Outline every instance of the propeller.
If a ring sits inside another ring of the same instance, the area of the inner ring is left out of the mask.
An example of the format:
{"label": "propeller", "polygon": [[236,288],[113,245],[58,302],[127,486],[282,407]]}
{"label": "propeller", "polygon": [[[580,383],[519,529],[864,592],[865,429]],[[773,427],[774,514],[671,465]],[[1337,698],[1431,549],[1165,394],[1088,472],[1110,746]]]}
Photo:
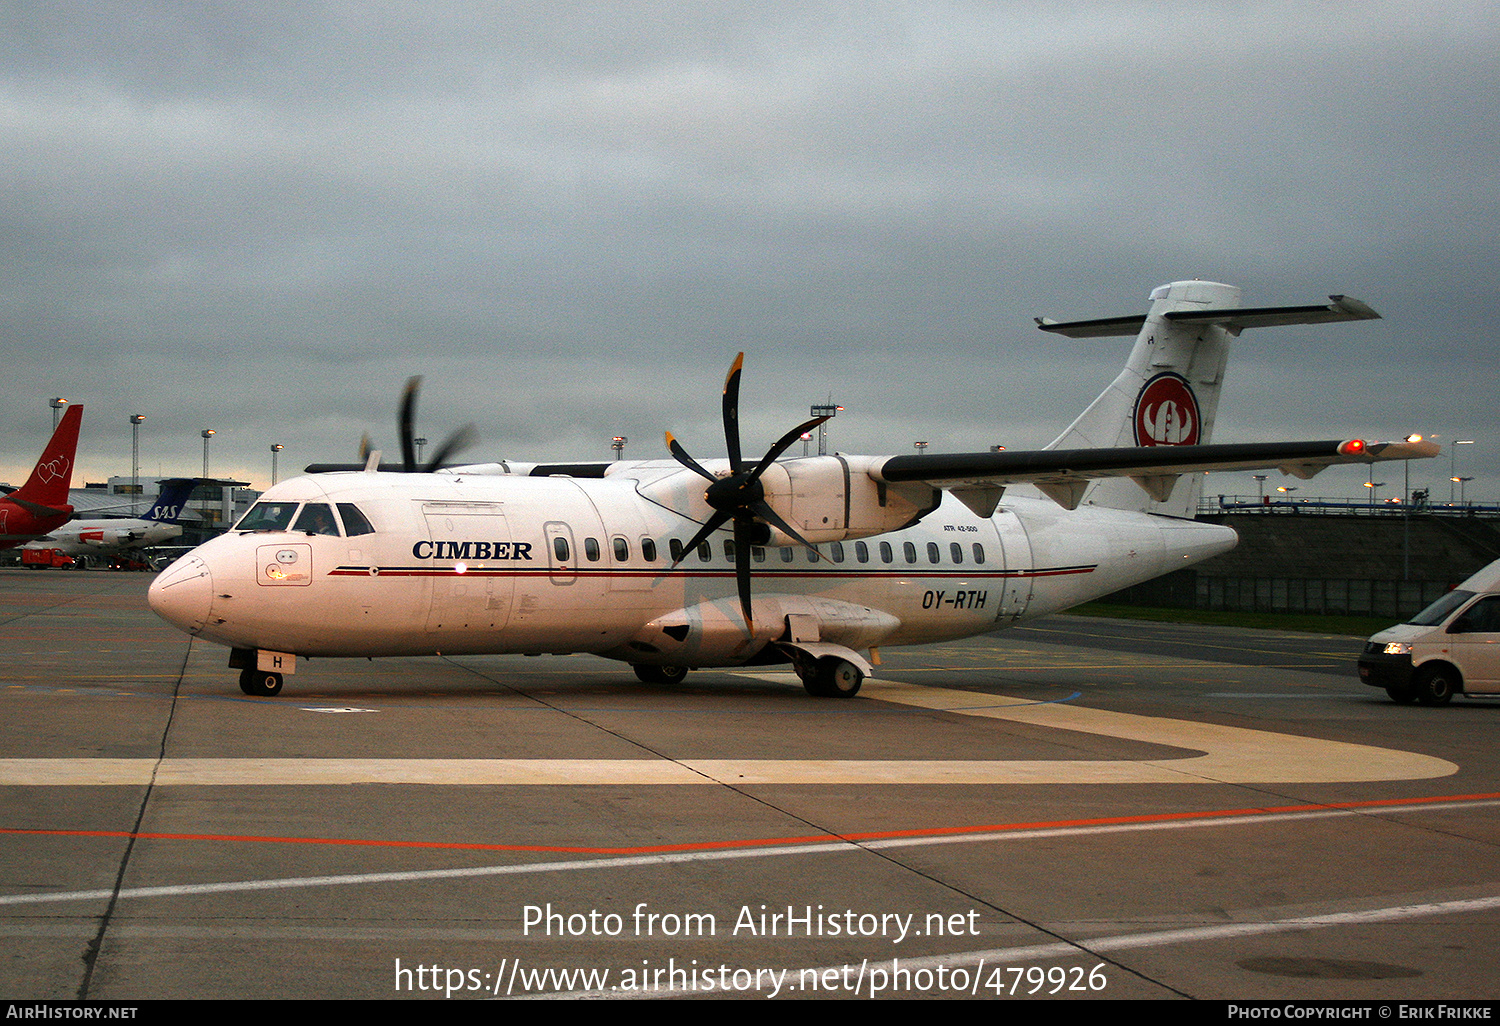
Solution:
{"label": "propeller", "polygon": [[708,471],[692,457],[670,432],[666,432],[666,445],[674,459],[709,482],[703,497],[714,512],[672,564],[673,569],[694,549],[727,523],[732,523],[737,589],[746,625],[753,632],[751,609],[751,547],[769,540],[769,531],[764,524],[771,524],[809,549],[814,548],[766,502],[761,476],[802,435],[828,420],[827,416],[814,418],[784,434],[756,464],[742,459],[738,417],[739,392],[744,356],[742,352],[737,355],[726,378],[723,396],[723,423],[730,468],[730,476],[720,477]]}
{"label": "propeller", "polygon": [[[403,391],[399,415],[399,425],[403,458],[400,473],[432,473],[441,467],[447,459],[474,444],[477,436],[472,423],[465,425],[450,435],[438,448],[434,455],[422,464],[418,464],[415,452],[415,419],[417,399],[422,377],[416,376],[409,379]],[[362,437],[360,447],[360,459],[368,461],[371,450],[370,439],[367,433]]]}

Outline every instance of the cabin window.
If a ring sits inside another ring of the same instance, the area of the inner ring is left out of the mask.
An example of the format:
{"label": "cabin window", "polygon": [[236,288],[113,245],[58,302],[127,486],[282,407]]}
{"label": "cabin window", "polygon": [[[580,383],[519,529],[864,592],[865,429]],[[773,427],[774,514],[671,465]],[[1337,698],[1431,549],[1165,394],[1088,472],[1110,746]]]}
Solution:
{"label": "cabin window", "polygon": [[767,558],[767,552],[765,547],[761,546],[751,546],[752,557],[755,562],[764,563]]}
{"label": "cabin window", "polygon": [[587,559],[592,562],[600,559],[601,552],[598,540],[592,537],[587,537],[584,542],[585,546],[585,554]]}
{"label": "cabin window", "polygon": [[917,563],[917,556],[915,544],[909,541],[903,543],[903,554],[907,563],[912,564]]}
{"label": "cabin window", "polygon": [[831,543],[831,550],[833,561],[838,563],[844,562],[845,554],[844,548],[841,542],[836,541]]}
{"label": "cabin window", "polygon": [[892,563],[894,558],[891,543],[883,541],[879,543],[879,549],[881,561],[886,564]]}
{"label": "cabin window", "polygon": [[565,537],[559,536],[555,536],[553,540],[553,545],[555,558],[561,564],[566,564],[570,557],[570,550],[568,541]]}
{"label": "cabin window", "polygon": [[940,563],[940,550],[937,542],[929,542],[926,546],[927,555],[930,563],[935,564]]}
{"label": "cabin window", "polygon": [[628,561],[630,557],[629,544],[627,539],[620,536],[615,536],[612,541],[613,553],[615,561],[624,562]]}
{"label": "cabin window", "polygon": [[683,556],[683,544],[681,540],[676,538],[669,539],[669,551],[674,563],[679,562]]}
{"label": "cabin window", "polygon": [[648,562],[655,562],[657,559],[657,549],[655,541],[650,538],[642,538],[640,542],[640,549],[644,560]]}
{"label": "cabin window", "polygon": [[735,546],[733,541],[726,539],[723,544],[724,555],[726,560],[732,563],[735,559]]}
{"label": "cabin window", "polygon": [[337,508],[343,522],[345,534],[350,537],[372,534],[376,531],[368,520],[354,504],[348,503],[338,503]]}
{"label": "cabin window", "polygon": [[257,502],[246,514],[236,526],[235,531],[286,531],[299,504],[295,502]]}
{"label": "cabin window", "polygon": [[955,565],[963,563],[963,551],[960,543],[954,542],[950,544],[950,552],[952,560]]}
{"label": "cabin window", "polygon": [[867,544],[863,541],[858,541],[855,545],[855,554],[856,558],[859,563],[869,563],[869,550]]}
{"label": "cabin window", "polygon": [[312,535],[324,535],[339,536],[339,530],[330,505],[323,503],[309,503],[304,506],[293,528],[293,532],[300,532]]}
{"label": "cabin window", "polygon": [[808,562],[812,563],[816,563],[822,558],[820,550],[813,548],[807,548],[806,550]]}
{"label": "cabin window", "polygon": [[976,564],[982,564],[986,561],[983,545],[977,542],[972,544],[973,557]]}
{"label": "cabin window", "polygon": [[784,563],[791,563],[793,560],[793,547],[780,547],[781,558]]}
{"label": "cabin window", "polygon": [[712,557],[711,546],[706,540],[699,544],[697,549],[699,557],[702,562],[709,562]]}

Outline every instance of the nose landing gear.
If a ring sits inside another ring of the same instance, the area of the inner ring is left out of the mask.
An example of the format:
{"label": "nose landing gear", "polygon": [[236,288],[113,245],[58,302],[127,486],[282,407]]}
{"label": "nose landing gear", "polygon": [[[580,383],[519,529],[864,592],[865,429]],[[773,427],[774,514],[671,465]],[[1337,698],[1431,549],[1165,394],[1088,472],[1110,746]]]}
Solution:
{"label": "nose landing gear", "polygon": [[274,697],[281,692],[283,684],[283,675],[277,672],[261,671],[252,667],[242,670],[240,676],[240,688],[244,694],[255,697]]}

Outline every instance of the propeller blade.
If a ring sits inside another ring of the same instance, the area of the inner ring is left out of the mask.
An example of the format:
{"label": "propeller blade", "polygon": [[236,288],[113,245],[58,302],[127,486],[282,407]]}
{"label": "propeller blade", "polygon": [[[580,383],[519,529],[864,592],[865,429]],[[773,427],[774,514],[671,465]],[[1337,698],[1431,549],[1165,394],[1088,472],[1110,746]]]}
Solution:
{"label": "propeller blade", "polygon": [[762,519],[775,526],[811,551],[816,553],[817,549],[785,521],[769,504],[762,500],[753,507],[754,514]]}
{"label": "propeller blade", "polygon": [[810,420],[786,433],[767,453],[755,469],[752,476],[757,478],[796,441],[803,435],[831,418],[826,416],[822,416]]}
{"label": "propeller blade", "polygon": [[414,441],[415,435],[414,431],[416,400],[422,378],[417,375],[408,380],[403,393],[399,417],[399,428],[403,459],[403,473],[413,473],[417,471]]}
{"label": "propeller blade", "polygon": [[706,470],[691,457],[670,432],[666,432],[665,438],[668,449],[671,454],[678,462],[711,482],[718,480],[715,476]]}
{"label": "propeller blade", "polygon": [[422,468],[422,472],[427,473],[434,472],[452,455],[473,445],[477,437],[477,433],[472,423],[465,425],[456,431],[445,440],[436,453]]}
{"label": "propeller blade", "polygon": [[726,378],[723,396],[723,420],[727,451],[733,473],[738,473],[742,470],[740,436],[738,420],[738,410],[740,385],[744,356],[742,352],[737,355]]}
{"label": "propeller blade", "polygon": [[735,567],[738,594],[747,628],[752,635],[754,631],[751,607],[751,575],[752,531],[756,525],[750,516],[735,516],[734,523]]}
{"label": "propeller blade", "polygon": [[715,512],[705,524],[682,549],[682,553],[667,569],[675,569],[687,556],[692,551],[705,541],[708,537],[726,522],[732,518],[733,514],[729,512]]}

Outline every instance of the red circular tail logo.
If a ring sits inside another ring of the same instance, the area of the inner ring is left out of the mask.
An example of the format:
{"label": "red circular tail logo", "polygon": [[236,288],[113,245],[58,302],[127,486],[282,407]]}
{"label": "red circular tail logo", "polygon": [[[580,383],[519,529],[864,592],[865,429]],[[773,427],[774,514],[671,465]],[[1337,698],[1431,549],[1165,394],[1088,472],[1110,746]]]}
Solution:
{"label": "red circular tail logo", "polygon": [[1180,375],[1168,372],[1157,375],[1143,387],[1136,401],[1134,413],[1134,429],[1137,446],[1192,445],[1199,442],[1201,430],[1201,416],[1196,398],[1187,381]]}

